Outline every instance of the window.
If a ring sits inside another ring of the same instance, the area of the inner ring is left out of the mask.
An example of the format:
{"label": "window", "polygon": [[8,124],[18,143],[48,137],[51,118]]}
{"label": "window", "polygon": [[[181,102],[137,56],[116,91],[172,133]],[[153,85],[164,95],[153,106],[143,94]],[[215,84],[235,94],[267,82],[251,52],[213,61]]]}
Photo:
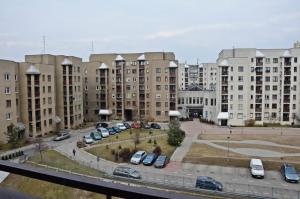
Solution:
{"label": "window", "polygon": [[161,98],[161,94],[156,94],[156,98]]}
{"label": "window", "polygon": [[297,57],[294,57],[294,63],[297,63]]}
{"label": "window", "polygon": [[48,93],[51,93],[51,86],[48,86]]}
{"label": "window", "polygon": [[53,114],[52,113],[52,108],[49,108],[48,111],[49,115]]}
{"label": "window", "polygon": [[241,91],[243,90],[243,85],[238,85],[238,90]]}
{"label": "window", "polygon": [[255,67],[251,67],[251,72],[254,72],[255,71]]}
{"label": "window", "polygon": [[294,72],[297,72],[297,67],[294,67]]}
{"label": "window", "polygon": [[270,67],[266,67],[265,71],[266,73],[270,73],[271,70]]}
{"label": "window", "polygon": [[273,58],[273,63],[278,63],[278,58]]}
{"label": "window", "polygon": [[52,98],[50,97],[48,97],[48,104],[51,105],[52,103]]}
{"label": "window", "polygon": [[238,106],[238,110],[243,110],[243,104],[239,104]]}
{"label": "window", "polygon": [[5,87],[5,94],[10,94],[10,87]]}
{"label": "window", "polygon": [[272,97],[273,100],[277,100],[277,95],[273,94]]}
{"label": "window", "polygon": [[273,103],[272,105],[272,109],[277,109],[277,104]]}
{"label": "window", "polygon": [[47,104],[46,103],[46,98],[43,98],[43,105]]}
{"label": "window", "polygon": [[156,77],[156,82],[161,82],[161,77]]}
{"label": "window", "polygon": [[45,81],[45,75],[42,75],[42,81]]}
{"label": "window", "polygon": [[293,104],[292,107],[294,111],[296,108],[296,104]]}
{"label": "window", "polygon": [[156,85],[156,90],[159,91],[161,90],[161,85]]}
{"label": "window", "polygon": [[278,68],[276,67],[274,67],[273,70],[274,73],[277,73],[278,72]]}
{"label": "window", "polygon": [[156,102],[156,107],[161,107],[161,102]]}
{"label": "window", "polygon": [[165,85],[165,90],[168,90],[168,85]]}
{"label": "window", "polygon": [[6,100],[6,108],[10,108],[11,106],[11,100]]}
{"label": "window", "polygon": [[243,95],[238,95],[238,100],[243,100]]}
{"label": "window", "polygon": [[48,82],[51,82],[51,75],[49,75],[47,76]]}
{"label": "window", "polygon": [[278,77],[277,76],[273,76],[273,82],[278,82]]}
{"label": "window", "polygon": [[266,63],[270,63],[270,58],[266,58]]}
{"label": "window", "polygon": [[239,82],[243,82],[243,76],[239,76],[238,79]]}
{"label": "window", "polygon": [[254,76],[251,76],[251,81],[252,83],[255,79]]}
{"label": "window", "polygon": [[238,72],[244,72],[244,67],[243,66],[239,66],[238,68]]}
{"label": "window", "polygon": [[156,73],[161,73],[161,68],[156,68]]}
{"label": "window", "polygon": [[169,69],[167,68],[165,68],[165,73],[168,73],[169,71]]}
{"label": "window", "polygon": [[277,91],[277,86],[273,86],[272,90],[273,88],[273,91]]}
{"label": "window", "polygon": [[295,76],[293,78],[295,83],[296,81],[297,83],[297,76]]}
{"label": "window", "polygon": [[270,91],[270,85],[266,85],[265,88],[266,91]]}
{"label": "window", "polygon": [[237,116],[238,119],[243,119],[243,113],[238,113]]}
{"label": "window", "polygon": [[127,74],[130,74],[131,70],[129,69],[127,69]]}
{"label": "window", "polygon": [[4,76],[5,80],[8,81],[11,79],[11,75],[9,73],[5,73]]}
{"label": "window", "polygon": [[5,114],[6,120],[11,120],[11,113],[7,113]]}
{"label": "window", "polygon": [[161,115],[161,111],[156,111],[156,116],[160,116]]}
{"label": "window", "polygon": [[266,76],[265,79],[266,82],[270,82],[270,76]]}

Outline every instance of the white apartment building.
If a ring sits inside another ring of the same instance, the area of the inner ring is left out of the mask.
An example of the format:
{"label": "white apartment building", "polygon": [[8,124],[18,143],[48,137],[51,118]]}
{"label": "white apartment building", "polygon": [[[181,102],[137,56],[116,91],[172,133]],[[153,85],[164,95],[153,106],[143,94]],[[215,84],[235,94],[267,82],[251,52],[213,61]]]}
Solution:
{"label": "white apartment building", "polygon": [[293,48],[285,49],[261,49],[249,48],[227,49],[221,51],[217,60],[218,66],[217,74],[216,101],[218,114],[216,121],[221,125],[243,126],[252,120],[257,124],[270,123],[277,123],[290,125],[299,123],[300,113],[300,92],[299,88],[300,68],[299,60],[300,56],[300,43],[296,42]]}

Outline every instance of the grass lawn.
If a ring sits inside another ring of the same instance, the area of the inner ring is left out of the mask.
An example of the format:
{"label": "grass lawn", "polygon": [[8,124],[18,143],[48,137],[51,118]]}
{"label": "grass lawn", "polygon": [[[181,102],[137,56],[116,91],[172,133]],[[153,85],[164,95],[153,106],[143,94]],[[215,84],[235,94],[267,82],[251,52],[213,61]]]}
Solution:
{"label": "grass lawn", "polygon": [[[25,193],[32,196],[49,199],[64,198],[68,199],[79,198],[86,199],[84,198],[93,199],[102,199],[106,198],[105,196],[91,192],[85,191],[51,183],[30,178],[12,174],[10,174],[6,180],[2,182],[0,186],[5,187]],[[30,161],[64,169],[68,169],[72,171],[89,175],[98,176],[103,176],[99,171],[82,166],[75,162],[69,159],[55,151],[48,151],[43,153],[43,162],[41,163],[39,154],[31,158],[30,157]]]}
{"label": "grass lawn", "polygon": [[99,144],[108,143],[118,142],[124,140],[130,140],[134,138],[136,133],[139,133],[140,138],[151,136],[153,136],[163,134],[168,132],[164,130],[154,129],[132,129],[134,128],[123,131],[120,133],[114,135],[110,135],[109,137],[102,140],[98,142]]}
{"label": "grass lawn", "polygon": [[0,152],[4,152],[10,150],[22,147],[24,147],[24,146],[32,144],[32,143],[29,142],[24,139],[22,140],[21,140],[15,145],[17,146],[14,146],[10,143],[0,143]]}
{"label": "grass lawn", "polygon": [[285,162],[292,163],[300,171],[300,158],[298,157],[271,158],[265,158],[236,154],[238,153],[229,152],[229,157],[227,154],[227,150],[224,150],[209,146],[210,145],[194,143],[191,147],[189,151],[184,158],[184,162],[199,164],[226,166],[240,167],[249,168],[249,162],[251,158],[257,158],[262,159],[265,169],[270,170],[279,170],[281,165]]}
{"label": "grass lawn", "polygon": [[[143,150],[147,152],[152,152],[155,147],[160,146],[162,150],[162,153],[170,157],[173,153],[175,149],[175,147],[171,146],[167,143],[167,135],[163,136],[156,139],[157,143],[157,145],[155,146],[153,143],[154,138],[150,139],[153,141],[151,143],[147,143],[149,139],[143,140],[141,140],[140,144],[136,145],[138,150]],[[111,161],[115,161],[115,157],[111,154],[112,149],[118,150],[119,145],[123,148],[130,148],[132,151],[134,148],[134,142],[130,140],[119,144],[114,144],[108,145],[110,147],[103,146],[95,147],[87,150],[90,154],[98,155],[98,154],[103,158]],[[121,161],[120,159],[119,162]]]}
{"label": "grass lawn", "polygon": [[[296,146],[300,146],[300,136],[294,136],[282,135],[284,136],[278,135],[268,135],[264,134],[264,135],[255,134],[255,135],[246,134],[240,135],[242,134],[237,135],[235,134],[231,134],[230,136],[230,140],[234,141],[251,140],[256,140],[267,141],[279,144],[289,145]],[[198,139],[207,140],[222,140],[227,141],[228,134],[203,134],[198,136]]]}

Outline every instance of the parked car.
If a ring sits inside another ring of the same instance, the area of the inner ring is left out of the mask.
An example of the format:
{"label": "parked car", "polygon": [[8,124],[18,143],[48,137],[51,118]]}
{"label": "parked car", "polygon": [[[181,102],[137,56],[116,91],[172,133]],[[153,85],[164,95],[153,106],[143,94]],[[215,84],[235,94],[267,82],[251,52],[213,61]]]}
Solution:
{"label": "parked car", "polygon": [[91,136],[93,140],[98,141],[96,140],[101,140],[102,138],[98,131],[94,130],[96,131],[92,131],[90,134],[90,136]]}
{"label": "parked car", "polygon": [[293,165],[289,164],[283,164],[281,168],[281,173],[287,183],[288,182],[299,183],[299,176],[296,170]]}
{"label": "parked car", "polygon": [[140,124],[137,122],[133,122],[131,126],[131,127],[136,129],[141,128]]}
{"label": "parked car", "polygon": [[264,178],[264,170],[262,161],[259,159],[251,159],[250,164],[250,171],[252,176],[256,178]]}
{"label": "parked car", "polygon": [[105,138],[109,136],[110,135],[108,130],[105,128],[101,127],[97,129],[101,134],[102,137]]}
{"label": "parked car", "polygon": [[114,171],[113,170],[113,175],[119,176],[122,177],[137,179],[141,179],[141,175],[138,170],[132,169],[134,168],[119,166],[121,167],[116,167]]}
{"label": "parked car", "polygon": [[143,161],[146,156],[147,155],[145,151],[139,151],[135,153],[131,158],[130,162],[133,164],[139,164]]}
{"label": "parked car", "polygon": [[125,125],[122,123],[116,123],[116,125],[115,126],[119,128],[121,131],[122,129],[122,131],[127,129]]}
{"label": "parked car", "polygon": [[125,122],[123,123],[126,128],[129,129],[131,128],[131,125],[127,122]]}
{"label": "parked car", "polygon": [[55,141],[59,141],[70,138],[71,136],[69,132],[63,130],[62,132],[61,130],[53,140]]}
{"label": "parked car", "polygon": [[111,127],[117,132],[115,133],[120,133],[121,131],[118,127],[114,126],[115,127]]}
{"label": "parked car", "polygon": [[151,128],[149,124],[147,123],[142,122],[140,125],[142,127],[140,128],[149,129]]}
{"label": "parked car", "polygon": [[91,136],[89,135],[85,135],[84,137],[83,135],[83,140],[85,144],[92,144],[94,142]]}
{"label": "parked car", "polygon": [[147,154],[143,161],[143,164],[147,166],[151,166],[155,161],[158,156],[158,154],[152,153],[148,154]]}
{"label": "parked car", "polygon": [[104,122],[99,122],[96,124],[96,128],[101,128],[99,127],[107,128],[108,126],[108,124]]}
{"label": "parked car", "polygon": [[163,168],[168,164],[169,160],[169,158],[165,155],[160,155],[160,157],[159,155],[154,163],[154,167],[159,168]]}
{"label": "parked car", "polygon": [[155,123],[151,123],[150,127],[154,129],[161,129],[161,126],[159,124]]}
{"label": "parked car", "polygon": [[113,135],[117,133],[115,129],[112,127],[108,128],[107,129],[110,135]]}
{"label": "parked car", "polygon": [[223,185],[221,183],[210,177],[204,176],[198,176],[196,180],[196,188],[198,188],[210,190],[217,191],[222,191],[223,189]]}

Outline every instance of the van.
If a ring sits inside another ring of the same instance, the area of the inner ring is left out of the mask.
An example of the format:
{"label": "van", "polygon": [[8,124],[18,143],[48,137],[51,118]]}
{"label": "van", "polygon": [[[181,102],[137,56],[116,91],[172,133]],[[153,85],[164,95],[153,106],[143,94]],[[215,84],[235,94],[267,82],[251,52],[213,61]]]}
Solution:
{"label": "van", "polygon": [[210,190],[217,191],[222,191],[223,189],[223,185],[221,183],[210,177],[204,176],[198,176],[196,180],[196,188],[198,188]]}
{"label": "van", "polygon": [[264,170],[262,161],[259,159],[251,159],[250,162],[250,172],[253,177],[258,178],[264,178]]}

